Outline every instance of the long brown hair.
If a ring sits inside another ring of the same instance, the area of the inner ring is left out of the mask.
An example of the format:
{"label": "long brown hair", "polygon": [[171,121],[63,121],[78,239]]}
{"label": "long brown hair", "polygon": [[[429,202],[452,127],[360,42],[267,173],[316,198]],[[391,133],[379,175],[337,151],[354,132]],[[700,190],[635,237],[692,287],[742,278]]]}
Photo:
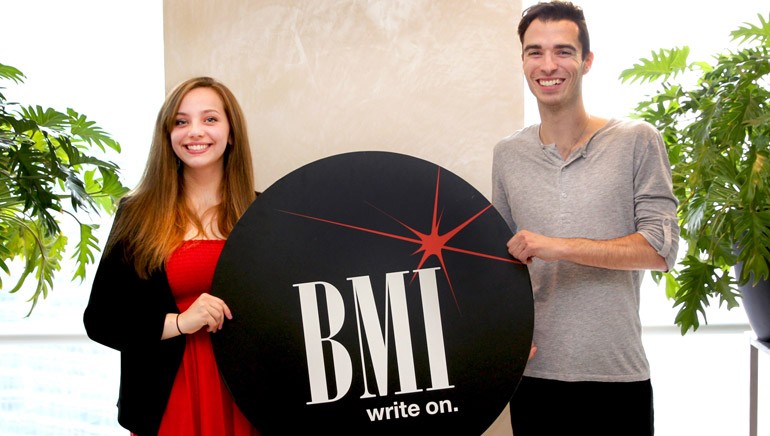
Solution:
{"label": "long brown hair", "polygon": [[120,243],[125,249],[126,260],[132,262],[139,277],[146,278],[154,271],[162,268],[167,258],[183,241],[188,226],[191,222],[199,233],[203,233],[203,226],[200,219],[189,207],[184,199],[182,170],[170,142],[170,132],[174,128],[176,116],[182,100],[190,90],[205,87],[215,90],[222,100],[225,112],[230,124],[230,140],[224,155],[224,173],[221,185],[221,203],[215,207],[219,232],[226,237],[255,198],[254,182],[251,153],[245,119],[241,107],[232,92],[225,85],[210,77],[196,77],[180,83],[168,94],[157,116],[152,142],[146,166],[141,180],[133,192],[123,200],[105,248],[105,254]]}

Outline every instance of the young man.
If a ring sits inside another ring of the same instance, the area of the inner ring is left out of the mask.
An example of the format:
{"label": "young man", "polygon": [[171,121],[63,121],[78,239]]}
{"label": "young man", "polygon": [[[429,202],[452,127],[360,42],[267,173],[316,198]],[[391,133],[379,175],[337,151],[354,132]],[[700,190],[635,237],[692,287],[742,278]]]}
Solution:
{"label": "young man", "polygon": [[534,344],[538,351],[530,361],[510,405],[514,436],[576,434],[653,435],[653,398],[649,367],[642,344],[639,311],[641,282],[646,270],[667,270],[675,264],[679,234],[669,161],[660,134],[650,125],[640,121],[605,119],[587,113],[582,100],[582,77],[588,73],[594,61],[583,11],[572,3],[556,1],[537,4],[524,11],[518,30],[522,46],[523,71],[531,91],[537,99],[541,122],[506,137],[495,147],[493,162],[493,203],[515,233],[507,243],[510,254],[529,265],[535,303]]}

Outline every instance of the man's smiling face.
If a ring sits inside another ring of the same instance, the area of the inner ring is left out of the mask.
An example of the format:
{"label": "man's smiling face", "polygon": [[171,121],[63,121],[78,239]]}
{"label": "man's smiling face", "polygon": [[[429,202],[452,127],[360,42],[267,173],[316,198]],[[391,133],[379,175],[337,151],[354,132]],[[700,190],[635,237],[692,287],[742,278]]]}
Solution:
{"label": "man's smiling face", "polygon": [[537,19],[531,23],[524,35],[523,41],[522,58],[523,70],[530,89],[540,106],[555,107],[571,106],[572,103],[580,101],[582,94],[582,77],[590,68],[593,58],[592,52],[583,60],[581,53],[582,48],[578,38],[578,27],[574,22],[566,20],[554,21],[544,21]]}

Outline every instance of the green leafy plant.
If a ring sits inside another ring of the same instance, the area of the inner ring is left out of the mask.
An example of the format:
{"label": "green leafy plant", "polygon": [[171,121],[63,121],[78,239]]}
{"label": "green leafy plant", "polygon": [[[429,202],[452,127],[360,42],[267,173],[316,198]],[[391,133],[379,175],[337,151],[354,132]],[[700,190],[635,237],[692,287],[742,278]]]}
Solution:
{"label": "green leafy plant", "polygon": [[[704,62],[688,62],[689,47],[661,49],[620,74],[621,81],[656,83],[656,93],[636,106],[634,115],[650,122],[660,130],[667,146],[672,168],[675,194],[680,202],[678,211],[686,253],[674,272],[653,275],[658,282],[665,276],[667,295],[679,309],[675,321],[684,336],[688,330],[697,330],[701,318],[707,323],[705,311],[711,299],[717,299],[720,308],[723,304],[729,309],[739,306],[738,285],[768,279],[770,259],[770,21],[759,14],[759,25],[744,23],[730,34],[737,48],[714,56],[715,64]],[[739,263],[743,265],[741,276],[733,278],[732,268]]]}
{"label": "green leafy plant", "polygon": [[[97,216],[101,211],[113,213],[119,199],[127,190],[119,180],[119,169],[116,164],[94,157],[92,152],[98,149],[103,153],[108,148],[120,153],[120,145],[92,121],[71,109],[65,113],[39,106],[25,106],[7,101],[0,86],[0,267],[7,277],[14,277],[15,282],[8,292],[16,293],[28,279],[34,277],[36,283],[30,302],[29,316],[40,298],[46,298],[53,286],[53,279],[69,246],[69,239],[61,227],[62,219],[73,219],[80,231],[75,237],[73,258],[76,266],[72,279],[85,279],[86,265],[93,262],[99,247],[95,234],[98,224],[85,222],[94,212]],[[20,85],[26,77],[17,68],[0,64],[0,81],[10,81]],[[10,271],[17,261],[22,271]],[[0,289],[6,288],[0,277]]]}

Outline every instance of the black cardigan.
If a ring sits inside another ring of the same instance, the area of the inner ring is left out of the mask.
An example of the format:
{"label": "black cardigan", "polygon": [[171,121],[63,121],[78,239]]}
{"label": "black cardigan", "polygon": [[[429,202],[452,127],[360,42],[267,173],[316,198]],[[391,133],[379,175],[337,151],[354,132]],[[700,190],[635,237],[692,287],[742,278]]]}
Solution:
{"label": "black cardigan", "polygon": [[[168,283],[165,269],[155,272],[146,280],[139,278],[132,264],[126,262],[125,244],[116,244],[111,251],[102,257],[94,277],[90,298],[83,317],[84,325],[90,339],[121,352],[121,371],[118,404],[118,423],[138,436],[152,436],[157,435],[176,375],[183,357],[186,341],[184,335],[164,340],[160,339],[163,331],[166,314],[180,312]],[[123,202],[114,217],[119,217]],[[255,191],[255,198],[260,195],[261,191]]]}
{"label": "black cardigan", "polygon": [[118,404],[118,421],[123,427],[140,436],[149,436],[157,434],[185,348],[185,335],[161,341],[166,313],[179,313],[164,270],[155,273],[147,280],[140,279],[131,264],[125,262],[124,245],[118,244],[102,258],[94,278],[90,298],[83,317],[84,325],[90,339],[121,352],[121,371]]}

